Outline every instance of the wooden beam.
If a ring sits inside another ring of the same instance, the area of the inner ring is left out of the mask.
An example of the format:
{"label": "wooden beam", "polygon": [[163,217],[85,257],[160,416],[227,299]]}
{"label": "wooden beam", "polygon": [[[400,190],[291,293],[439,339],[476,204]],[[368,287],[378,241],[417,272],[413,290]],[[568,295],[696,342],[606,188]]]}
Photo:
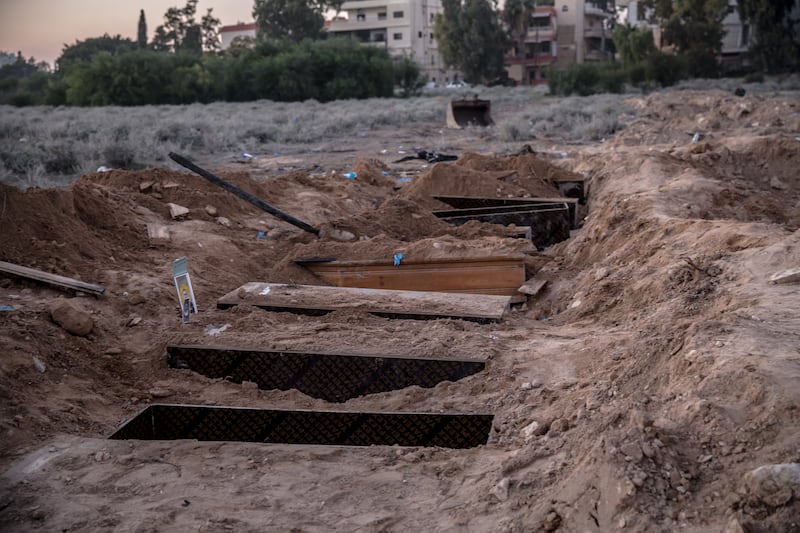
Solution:
{"label": "wooden beam", "polygon": [[104,286],[83,282],[75,279],[53,274],[3,261],[0,261],[0,271],[6,273],[72,289],[78,291],[96,294],[103,294],[105,290]]}
{"label": "wooden beam", "polygon": [[522,256],[518,257],[498,257],[451,259],[436,259],[421,261],[405,260],[396,267],[391,260],[380,261],[356,260],[358,261],[298,262],[327,282],[340,287],[349,287],[414,291],[434,291],[450,293],[483,294],[519,297],[517,289],[525,280],[525,268]]}
{"label": "wooden beam", "polygon": [[498,296],[452,293],[411,291],[280,284],[250,282],[218,299],[217,307],[224,309],[236,305],[252,305],[273,311],[320,315],[334,310],[359,310],[385,317],[421,319],[451,318],[482,322],[493,322],[501,319],[511,303],[510,296]]}
{"label": "wooden beam", "polygon": [[285,390],[296,389],[312,397],[332,402],[342,402],[364,395],[397,390],[414,385],[425,388],[431,388],[444,381],[454,382],[483,370],[485,366],[485,359],[449,359],[380,354],[362,354],[252,349],[210,345],[167,345],[168,365],[173,368],[189,369],[213,379],[225,379],[235,383],[254,382],[263,390]]}

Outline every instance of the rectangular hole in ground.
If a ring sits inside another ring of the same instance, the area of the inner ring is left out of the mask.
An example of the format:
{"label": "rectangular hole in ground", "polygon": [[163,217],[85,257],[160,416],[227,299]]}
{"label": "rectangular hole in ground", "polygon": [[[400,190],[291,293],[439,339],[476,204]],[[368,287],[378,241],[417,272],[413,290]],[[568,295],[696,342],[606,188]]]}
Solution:
{"label": "rectangular hole in ground", "polygon": [[387,355],[366,355],[266,350],[250,350],[212,346],[189,346],[169,345],[167,349],[169,365],[174,368],[189,369],[213,379],[223,378],[238,383],[245,381],[254,382],[263,390],[285,390],[296,389],[310,396],[332,402],[343,402],[363,395],[396,390],[415,385],[425,388],[431,388],[444,381],[453,382],[481,371],[485,368],[484,360],[468,360],[415,358]]}
{"label": "rectangular hole in ground", "polygon": [[487,443],[493,422],[493,414],[375,413],[287,410],[209,406],[156,404],[147,407],[108,438],[118,440],[165,440],[192,439],[202,441],[226,441],[355,446],[387,445],[412,446],[430,446],[452,448],[471,448]]}

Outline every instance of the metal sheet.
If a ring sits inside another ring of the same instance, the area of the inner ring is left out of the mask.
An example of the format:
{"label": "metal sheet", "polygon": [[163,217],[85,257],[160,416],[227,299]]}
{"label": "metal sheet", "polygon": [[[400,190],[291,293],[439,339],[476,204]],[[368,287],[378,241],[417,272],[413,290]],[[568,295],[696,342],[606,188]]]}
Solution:
{"label": "metal sheet", "polygon": [[193,439],[203,441],[227,441],[354,446],[390,445],[411,446],[433,446],[451,448],[468,448],[486,444],[492,427],[493,414],[378,413],[285,410],[189,405],[173,405],[155,404],[146,408],[108,438],[118,440],[162,440]]}
{"label": "metal sheet", "polygon": [[576,198],[501,198],[460,196],[438,195],[433,198],[458,209],[463,209],[485,207],[492,207],[522,205],[536,205],[558,203],[566,203],[569,210],[573,229],[577,228],[579,223],[577,206],[580,201]]}
{"label": "metal sheet", "polygon": [[400,389],[414,385],[426,388],[433,387],[444,381],[456,381],[485,369],[484,360],[463,360],[424,358],[414,358],[386,355],[367,355],[237,349],[231,347],[184,345],[168,345],[167,350],[169,367],[189,369],[214,379],[223,378],[238,383],[245,381],[257,383],[259,388],[267,390],[285,390],[296,389],[310,396],[332,402],[343,402],[359,396]]}
{"label": "metal sheet", "polygon": [[505,206],[486,208],[475,208],[455,210],[435,211],[434,215],[449,223],[461,225],[473,220],[490,223],[504,225],[529,226],[531,230],[531,240],[540,250],[569,238],[571,223],[569,210],[565,202],[554,206],[546,204],[534,205]]}

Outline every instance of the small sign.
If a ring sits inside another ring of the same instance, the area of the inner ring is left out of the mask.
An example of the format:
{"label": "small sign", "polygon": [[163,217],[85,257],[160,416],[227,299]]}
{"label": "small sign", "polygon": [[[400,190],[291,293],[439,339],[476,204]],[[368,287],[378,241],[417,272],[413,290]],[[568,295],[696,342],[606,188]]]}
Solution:
{"label": "small sign", "polygon": [[173,262],[173,274],[175,285],[179,298],[182,319],[183,323],[188,322],[190,314],[198,312],[189,274],[188,271],[187,261],[185,257],[181,257]]}

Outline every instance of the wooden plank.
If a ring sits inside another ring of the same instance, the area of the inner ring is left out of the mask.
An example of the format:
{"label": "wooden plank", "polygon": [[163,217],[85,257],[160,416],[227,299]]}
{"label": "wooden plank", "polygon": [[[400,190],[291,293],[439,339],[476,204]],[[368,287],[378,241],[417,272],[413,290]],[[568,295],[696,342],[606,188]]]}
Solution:
{"label": "wooden plank", "polygon": [[425,291],[516,296],[518,286],[525,282],[525,268],[523,258],[519,257],[499,257],[454,259],[438,259],[422,261],[403,261],[399,266],[394,266],[392,261],[339,261],[306,263],[304,266],[329,283],[341,287],[350,287],[397,290]]}
{"label": "wooden plank", "polygon": [[532,279],[518,288],[518,291],[527,295],[536,296],[544,288],[547,283],[547,280],[540,280]]}
{"label": "wooden plank", "polygon": [[252,349],[213,345],[167,345],[168,365],[173,368],[188,369],[213,379],[225,379],[235,383],[254,382],[263,390],[285,390],[296,389],[312,397],[332,402],[342,402],[364,395],[397,390],[414,385],[425,388],[431,388],[444,381],[454,382],[483,370],[485,366],[485,359],[450,359],[380,354],[362,354]]}
{"label": "wooden plank", "polygon": [[154,404],[145,408],[115,431],[109,438],[116,440],[165,440],[188,439],[203,441],[225,441],[348,446],[434,446],[450,448],[468,448],[487,444],[493,422],[493,414],[454,414],[436,413],[328,411],[296,410],[190,405],[176,405]]}
{"label": "wooden plank", "polygon": [[0,271],[6,273],[39,281],[83,292],[95,294],[103,294],[105,290],[103,286],[84,282],[71,278],[49,273],[39,270],[22,266],[7,262],[0,261]]}
{"label": "wooden plank", "polygon": [[359,310],[386,317],[420,319],[453,318],[483,322],[500,320],[510,305],[511,298],[507,296],[498,296],[455,293],[411,291],[280,284],[250,282],[220,298],[217,304],[220,309],[242,304],[252,305],[275,311],[321,314],[337,310]]}

